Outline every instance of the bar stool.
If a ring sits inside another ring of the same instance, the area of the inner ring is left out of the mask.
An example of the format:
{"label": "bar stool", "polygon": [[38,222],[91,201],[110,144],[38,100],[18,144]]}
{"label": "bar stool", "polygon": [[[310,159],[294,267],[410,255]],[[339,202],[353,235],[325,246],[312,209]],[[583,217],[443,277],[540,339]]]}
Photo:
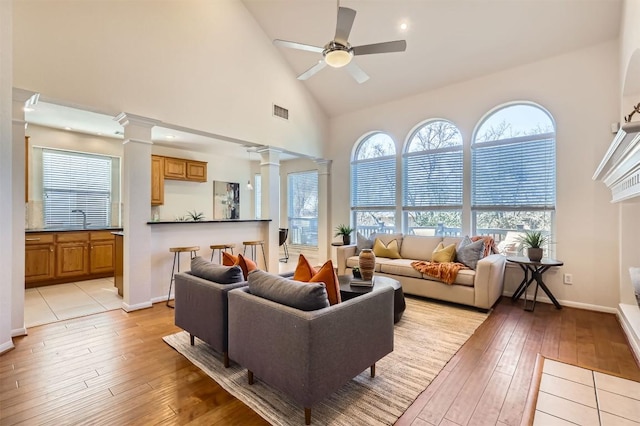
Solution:
{"label": "bar stool", "polygon": [[171,308],[176,307],[169,304],[172,286],[174,282],[175,278],[174,279],[175,274],[176,262],[177,264],[177,272],[180,272],[180,253],[185,252],[191,252],[191,260],[196,256],[196,252],[201,248],[198,246],[191,246],[187,247],[172,247],[169,249],[170,253],[174,253],[174,257],[173,261],[171,277],[169,290],[166,305]]}
{"label": "bar stool", "polygon": [[219,259],[218,263],[221,264],[222,262],[221,256],[222,251],[228,252],[226,250],[230,249],[232,255],[234,254],[233,249],[235,248],[235,244],[231,243],[228,243],[224,244],[218,244],[210,245],[210,249],[212,249],[211,258],[211,263],[213,260],[216,249],[217,250],[219,251]]}
{"label": "bar stool", "polygon": [[243,244],[244,245],[243,252],[243,256],[245,253],[248,245],[250,247],[252,259],[257,262],[256,259],[256,246],[260,246],[262,250],[263,258],[265,267],[265,271],[268,271],[268,265],[266,259],[266,255],[264,249],[264,241],[262,240],[259,240],[255,241],[244,241]]}

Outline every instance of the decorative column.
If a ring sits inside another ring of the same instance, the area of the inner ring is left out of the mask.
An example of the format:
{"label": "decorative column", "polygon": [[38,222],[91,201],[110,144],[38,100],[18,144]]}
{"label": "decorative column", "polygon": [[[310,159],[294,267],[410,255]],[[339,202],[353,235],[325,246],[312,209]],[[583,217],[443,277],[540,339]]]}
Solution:
{"label": "decorative column", "polygon": [[[333,235],[329,220],[331,208],[330,201],[330,180],[331,160],[318,159],[314,161],[318,167],[318,252],[319,262],[323,264],[326,259],[331,259],[330,246],[330,242]],[[355,239],[356,236],[351,237]]]}
{"label": "decorative column", "polygon": [[115,118],[124,128],[123,178],[122,185],[124,246],[123,263],[123,289],[124,299],[122,307],[126,311],[130,311],[152,307],[151,274],[151,229],[147,223],[151,216],[151,163],[152,129],[159,121],[123,112]]}
{"label": "decorative column", "polygon": [[279,258],[278,254],[279,246],[279,222],[280,192],[279,177],[280,165],[280,151],[270,148],[256,150],[261,156],[261,162],[260,166],[261,176],[261,211],[262,219],[272,219],[264,228],[268,230],[265,240],[265,245],[267,248],[267,260],[269,264],[268,270],[274,273],[278,273],[279,267]]}
{"label": "decorative column", "polygon": [[[27,101],[36,103],[38,95],[31,91],[14,88],[12,92],[12,116],[11,145],[8,157],[10,164],[2,164],[3,181],[11,185],[9,196],[3,195],[3,207],[11,209],[3,218],[3,223],[10,223],[10,230],[5,237],[10,246],[8,257],[10,264],[1,269],[8,274],[7,279],[11,284],[11,336],[27,335],[24,319],[25,277],[25,178],[26,167],[25,162],[26,155],[25,146],[25,117],[24,108]],[[8,180],[6,181],[3,173],[7,173]],[[3,153],[3,162],[7,160]]]}

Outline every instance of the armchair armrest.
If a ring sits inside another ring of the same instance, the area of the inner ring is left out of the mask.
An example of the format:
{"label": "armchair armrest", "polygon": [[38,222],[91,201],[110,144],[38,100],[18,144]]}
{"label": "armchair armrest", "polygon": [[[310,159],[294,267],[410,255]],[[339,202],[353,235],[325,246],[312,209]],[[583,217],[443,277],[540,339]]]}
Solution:
{"label": "armchair armrest", "polygon": [[504,273],[506,261],[506,256],[499,254],[494,254],[486,257],[477,262],[476,273],[474,284],[475,294],[475,306],[484,309],[490,309],[501,296],[503,292]]}
{"label": "armchair armrest", "polygon": [[348,258],[355,255],[356,251],[356,245],[348,245],[344,246],[337,246],[337,263],[338,275],[344,275],[346,270],[346,262]]}
{"label": "armchair armrest", "polygon": [[230,290],[241,287],[247,286],[247,281],[231,284],[221,284],[197,277],[187,272],[183,272],[175,274],[175,325],[206,342],[220,352],[226,352],[228,345],[228,310],[227,295]]}
{"label": "armchair armrest", "polygon": [[309,407],[323,398],[372,365],[378,360],[393,350],[393,288],[385,288],[320,310],[305,312],[252,295],[247,287],[229,292],[229,357],[247,368],[257,377],[286,393],[304,407]]}

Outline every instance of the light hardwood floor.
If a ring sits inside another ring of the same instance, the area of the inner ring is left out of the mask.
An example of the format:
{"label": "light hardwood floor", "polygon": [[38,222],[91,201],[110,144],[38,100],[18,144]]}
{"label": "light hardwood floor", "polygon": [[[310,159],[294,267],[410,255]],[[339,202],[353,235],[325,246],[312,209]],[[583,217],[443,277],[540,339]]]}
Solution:
{"label": "light hardwood floor", "polygon": [[[162,341],[161,337],[179,330],[173,324],[173,311],[160,303],[149,309],[129,313],[113,311],[32,328],[27,336],[15,338],[16,348],[0,357],[0,424],[107,424],[114,425],[159,424],[262,425],[267,423]],[[488,424],[511,425],[521,424],[537,353],[565,362],[577,364],[640,381],[640,370],[634,360],[614,315],[567,308],[558,311],[550,305],[538,303],[534,313],[524,312],[521,304],[514,304],[504,297],[489,317],[426,390],[398,421],[397,425],[445,425]]]}

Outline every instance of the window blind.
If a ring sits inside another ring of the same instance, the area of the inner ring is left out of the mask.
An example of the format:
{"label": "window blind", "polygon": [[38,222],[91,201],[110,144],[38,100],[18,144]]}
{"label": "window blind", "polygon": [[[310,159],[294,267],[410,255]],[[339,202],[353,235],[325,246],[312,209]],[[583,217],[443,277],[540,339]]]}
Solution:
{"label": "window blind", "polygon": [[364,208],[375,208],[392,207],[396,205],[396,162],[395,157],[380,157],[366,160],[354,161],[352,164],[352,171],[351,188],[352,200],[351,204],[353,209]]}
{"label": "window blind", "polygon": [[44,219],[45,226],[83,226],[83,214],[72,210],[80,210],[86,214],[86,221],[89,226],[110,226],[112,175],[112,157],[66,151],[43,149],[42,153],[43,171],[43,197]]}
{"label": "window blind", "polygon": [[485,209],[508,207],[529,210],[555,210],[556,195],[555,136],[548,134],[520,137],[493,142],[479,143],[474,145],[472,153],[472,209]]}
{"label": "window blind", "polygon": [[463,185],[463,157],[462,146],[453,149],[424,151],[416,153],[405,154],[403,163],[404,169],[405,183],[403,191],[403,207],[434,207],[438,206],[457,207],[462,207]]}

